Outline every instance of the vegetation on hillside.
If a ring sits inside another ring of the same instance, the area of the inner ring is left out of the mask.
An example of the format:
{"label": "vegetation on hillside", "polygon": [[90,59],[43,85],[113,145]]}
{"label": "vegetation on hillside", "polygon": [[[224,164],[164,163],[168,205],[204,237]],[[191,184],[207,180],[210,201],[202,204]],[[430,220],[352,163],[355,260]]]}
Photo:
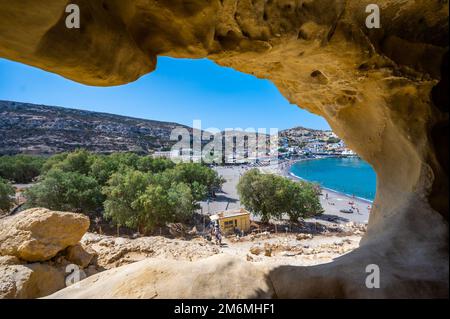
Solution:
{"label": "vegetation on hillside", "polygon": [[342,140],[341,139],[334,137],[330,137],[326,142],[328,143],[326,144],[331,144],[338,143]]}
{"label": "vegetation on hillside", "polygon": [[50,209],[78,211],[86,213],[94,211],[102,212],[105,217],[117,225],[130,227],[142,232],[150,231],[157,226],[161,226],[169,222],[183,222],[188,220],[198,206],[198,201],[205,199],[221,188],[224,181],[214,170],[200,164],[192,163],[184,163],[176,164],[167,159],[155,158],[148,156],[141,156],[131,153],[116,153],[109,155],[97,155],[84,150],[78,150],[74,152],[59,154],[49,158],[42,168],[42,173],[37,184],[25,191],[28,207],[42,206]]}
{"label": "vegetation on hillside", "polygon": [[[0,210],[7,211],[13,206],[14,189],[10,183],[28,183],[37,179],[37,183],[24,191],[28,207],[45,207],[51,209],[89,213],[93,212],[100,213],[114,224],[135,229],[143,233],[170,222],[184,222],[190,219],[198,206],[198,202],[214,195],[225,181],[212,169],[198,163],[184,163],[176,164],[167,159],[142,156],[132,153],[114,153],[110,155],[101,155],[82,150],[72,152],[58,154],[48,158],[19,155],[2,157],[0,163]],[[281,218],[286,215],[293,221],[318,214],[322,212],[317,189],[313,184],[305,182],[294,182],[282,177],[270,174],[263,174],[254,168],[242,176],[237,187],[242,202],[245,207],[261,217],[263,222],[267,222],[272,218]]]}

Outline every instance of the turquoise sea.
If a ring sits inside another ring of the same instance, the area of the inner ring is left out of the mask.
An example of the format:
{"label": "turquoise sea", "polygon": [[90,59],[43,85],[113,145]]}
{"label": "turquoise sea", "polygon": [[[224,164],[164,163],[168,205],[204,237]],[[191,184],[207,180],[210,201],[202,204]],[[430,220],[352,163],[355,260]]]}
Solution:
{"label": "turquoise sea", "polygon": [[358,158],[326,158],[322,159],[303,160],[293,164],[290,169],[290,173],[296,176],[306,180],[319,183],[323,187],[331,189],[346,194],[355,196],[373,201],[376,190],[376,174],[372,167],[366,162]]}

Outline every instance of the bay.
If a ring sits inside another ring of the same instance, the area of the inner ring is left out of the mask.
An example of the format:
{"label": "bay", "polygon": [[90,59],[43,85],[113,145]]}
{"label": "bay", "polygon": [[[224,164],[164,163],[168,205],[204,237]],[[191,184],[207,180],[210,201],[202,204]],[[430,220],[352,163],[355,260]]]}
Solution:
{"label": "bay", "polygon": [[352,195],[373,201],[376,190],[376,174],[372,167],[366,162],[356,157],[352,158],[329,158],[305,160],[299,161],[293,164],[290,169],[290,173],[298,177],[309,181],[318,183],[323,187],[327,188],[352,196]]}

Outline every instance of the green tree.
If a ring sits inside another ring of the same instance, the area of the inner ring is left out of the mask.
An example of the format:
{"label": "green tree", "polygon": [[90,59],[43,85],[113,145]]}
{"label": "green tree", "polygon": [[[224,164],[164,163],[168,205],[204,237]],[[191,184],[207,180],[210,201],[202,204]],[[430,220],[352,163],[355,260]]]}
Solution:
{"label": "green tree", "polygon": [[124,152],[126,153],[115,153],[108,155],[108,159],[114,162],[117,167],[120,168],[126,168],[124,167],[137,169],[137,164],[140,158],[140,156],[134,153]]}
{"label": "green tree", "polygon": [[49,170],[53,168],[53,166],[61,162],[66,159],[69,154],[70,153],[65,152],[63,153],[61,153],[53,155],[46,160],[42,167],[41,173],[45,173],[49,171]]}
{"label": "green tree", "polygon": [[79,173],[85,175],[89,175],[90,171],[90,167],[95,156],[83,149],[80,149],[70,153],[61,161],[52,166],[52,168],[56,168],[61,170],[65,172],[74,172]]}
{"label": "green tree", "polygon": [[13,205],[13,196],[15,195],[15,191],[8,181],[1,178],[0,179],[0,211],[4,212],[8,212],[11,208]]}
{"label": "green tree", "polygon": [[133,153],[114,153],[110,155],[101,155],[91,156],[90,175],[96,178],[100,185],[104,186],[110,177],[116,172],[131,169],[143,172],[159,172],[171,167],[173,167],[174,163],[167,161],[160,161],[147,156],[143,156],[141,157]]}
{"label": "green tree", "polygon": [[285,197],[284,201],[285,205],[284,211],[289,217],[291,222],[297,222],[299,218],[305,218],[314,216],[323,212],[322,206],[321,206],[318,194],[314,184],[302,181],[298,182],[294,182],[287,180],[285,187]]}
{"label": "green tree", "polygon": [[268,222],[270,218],[279,218],[282,204],[281,199],[284,189],[280,187],[280,180],[274,177],[274,175],[269,175],[261,174],[258,169],[252,169],[243,175],[238,183],[237,188],[241,201],[246,208],[254,212],[254,214],[261,217],[262,222]]}
{"label": "green tree", "polygon": [[133,203],[133,207],[139,211],[139,228],[146,231],[151,230],[155,227],[164,225],[169,222],[183,222],[192,217],[195,207],[193,197],[189,186],[183,183],[173,183],[169,189],[160,185],[154,184],[149,185],[141,196]]}
{"label": "green tree", "polygon": [[151,182],[151,177],[149,174],[134,170],[128,168],[128,170],[115,173],[111,176],[107,184],[107,186],[103,187],[103,193],[106,197],[104,204],[104,216],[112,220],[115,224],[132,228],[138,228],[141,223],[140,214],[141,216],[140,206],[133,203],[142,195]]}
{"label": "green tree", "polygon": [[23,155],[17,155],[13,156],[4,156],[0,157],[0,177],[16,183],[29,183],[33,181],[33,179],[40,175],[42,167],[45,161],[45,158],[37,156]]}
{"label": "green tree", "polygon": [[219,176],[217,172],[206,166],[196,163],[182,163],[175,166],[173,169],[167,170],[164,173],[171,176],[171,180],[189,185],[193,191],[194,199],[199,201],[205,199],[207,195],[214,195],[216,191],[220,190],[225,180]]}
{"label": "green tree", "polygon": [[168,159],[162,158],[153,158],[150,156],[145,156],[140,158],[137,162],[136,167],[139,171],[157,173],[165,171],[165,170],[173,168],[176,164],[174,162]]}
{"label": "green tree", "polygon": [[58,168],[54,168],[49,171],[39,183],[25,191],[25,195],[27,199],[27,206],[32,207],[44,207],[57,210],[66,210],[87,212],[97,209],[102,205],[103,198],[100,187],[94,178],[75,172],[65,172]]}
{"label": "green tree", "polygon": [[326,144],[339,143],[341,140],[339,138],[331,137],[326,141],[328,143]]}
{"label": "green tree", "polygon": [[104,186],[112,175],[119,170],[119,162],[114,160],[109,156],[104,155],[100,155],[92,159],[91,163],[90,172],[90,176],[94,177],[101,186]]}
{"label": "green tree", "polygon": [[252,169],[242,176],[237,186],[241,201],[246,208],[250,210],[255,214],[261,217],[262,222],[267,222],[272,218],[282,218],[283,214],[287,214],[292,222],[299,219],[321,213],[322,209],[317,192],[312,183],[303,182],[294,182],[280,176],[269,174],[262,174],[256,169]]}
{"label": "green tree", "polygon": [[106,199],[104,203],[105,213],[105,217],[111,219],[115,224],[137,229],[142,233],[151,230],[157,226],[161,226],[168,222],[180,222],[185,221],[192,216],[196,206],[196,202],[191,187],[187,184],[178,182],[173,179],[173,175],[169,174],[161,173],[154,175],[136,170],[129,169],[124,171],[120,171],[112,175],[107,184],[103,189]]}

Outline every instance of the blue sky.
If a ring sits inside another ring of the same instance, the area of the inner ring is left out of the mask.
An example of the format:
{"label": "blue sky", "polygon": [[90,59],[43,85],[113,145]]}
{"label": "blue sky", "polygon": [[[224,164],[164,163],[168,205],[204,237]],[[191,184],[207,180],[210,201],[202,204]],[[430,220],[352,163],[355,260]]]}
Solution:
{"label": "blue sky", "polygon": [[160,57],[156,71],[141,78],[137,82],[115,87],[92,87],[76,83],[54,74],[21,64],[0,59],[0,99],[59,106],[124,115],[140,118],[175,122],[191,126],[194,119],[201,119],[203,128],[215,127],[222,130],[226,128],[275,128],[282,129],[298,126],[322,129],[330,129],[324,119],[290,104],[270,81],[264,80],[227,68],[221,67],[206,59],[195,60]]}

